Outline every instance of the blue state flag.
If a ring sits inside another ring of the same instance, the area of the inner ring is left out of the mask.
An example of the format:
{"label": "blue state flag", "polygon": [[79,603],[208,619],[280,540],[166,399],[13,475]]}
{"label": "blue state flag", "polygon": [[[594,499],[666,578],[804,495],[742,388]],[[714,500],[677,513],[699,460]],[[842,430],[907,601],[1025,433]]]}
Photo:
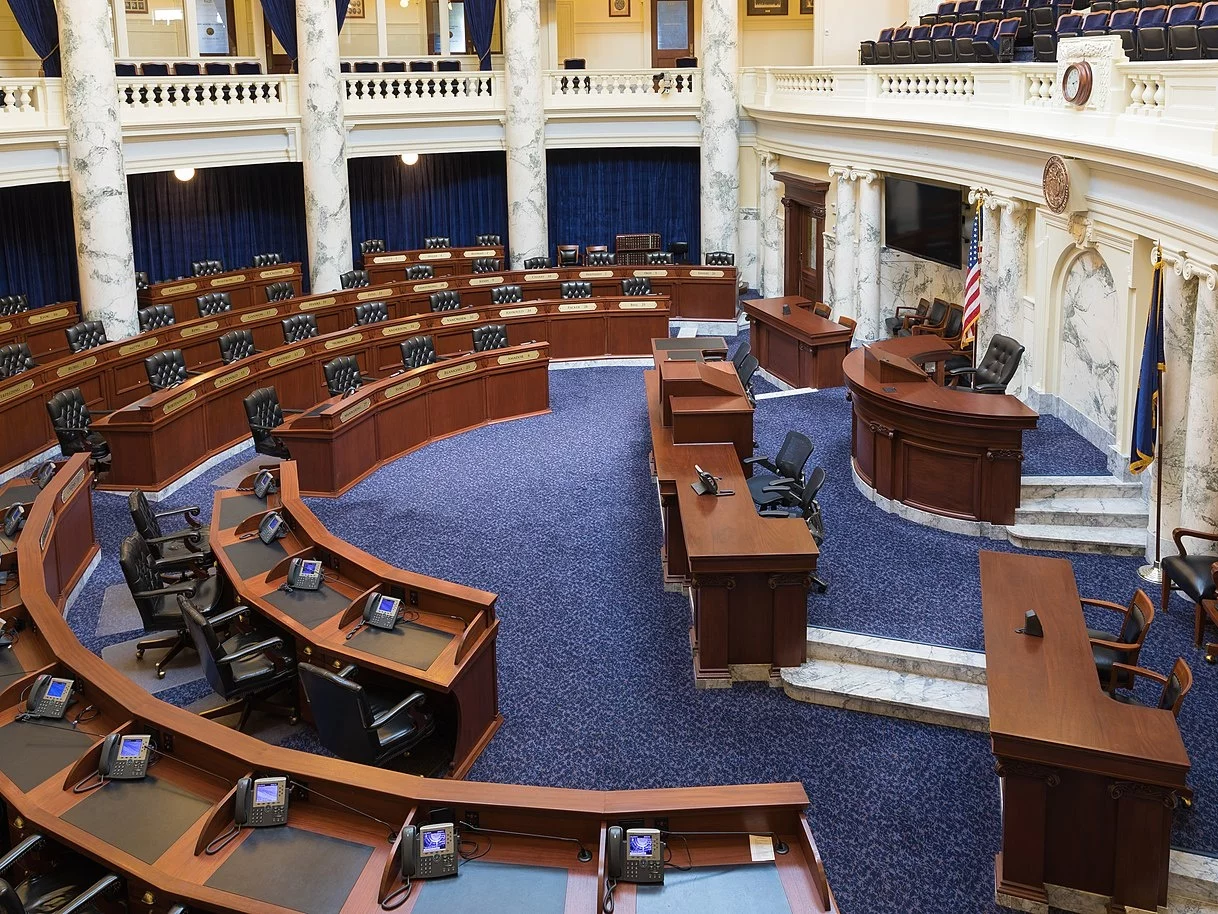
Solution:
{"label": "blue state flag", "polygon": [[1161,392],[1162,374],[1165,369],[1162,262],[1160,258],[1154,266],[1150,309],[1147,320],[1133,425],[1129,467],[1132,473],[1140,473],[1150,465],[1154,458],[1158,426],[1158,409]]}

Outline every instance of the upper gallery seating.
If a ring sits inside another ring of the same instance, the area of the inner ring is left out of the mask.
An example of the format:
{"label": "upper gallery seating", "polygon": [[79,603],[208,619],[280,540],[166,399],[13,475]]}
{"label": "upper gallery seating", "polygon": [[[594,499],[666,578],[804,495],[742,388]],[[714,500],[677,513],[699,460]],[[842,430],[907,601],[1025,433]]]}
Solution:
{"label": "upper gallery seating", "polygon": [[[234,64],[224,61],[208,61],[200,68],[199,62],[180,61],[172,64],[172,76],[197,76],[204,72],[208,75],[232,75],[235,71],[236,75],[258,75],[262,73],[262,63],[255,61],[239,61]],[[146,61],[141,64],[120,62],[115,62],[115,75],[121,77],[147,76],[154,77],[170,75],[171,65],[163,62]]]}
{"label": "upper gallery seating", "polygon": [[414,72],[453,71],[461,71],[461,61],[454,59],[442,59],[438,61],[424,60],[413,60],[408,62],[403,60],[365,61],[341,61],[339,70],[344,73],[397,73],[409,71]]}

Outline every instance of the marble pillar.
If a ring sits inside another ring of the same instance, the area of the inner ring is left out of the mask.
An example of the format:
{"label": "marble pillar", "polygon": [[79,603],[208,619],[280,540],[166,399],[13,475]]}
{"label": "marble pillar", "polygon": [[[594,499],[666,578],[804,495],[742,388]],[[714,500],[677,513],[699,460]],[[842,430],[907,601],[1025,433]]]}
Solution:
{"label": "marble pillar", "polygon": [[59,29],[67,139],[68,163],[73,210],[82,315],[85,319],[102,321],[111,340],[138,333],[134,256],[114,62],[110,8],[106,3],[72,1],[59,3]]}
{"label": "marble pillar", "polygon": [[983,352],[998,325],[998,297],[1000,233],[999,200],[988,195],[982,209],[982,240],[980,260],[981,264],[980,290],[981,294],[981,312],[978,322],[976,334],[978,353]]}
{"label": "marble pillar", "polygon": [[1211,270],[1199,277],[1196,300],[1192,347],[1192,371],[1188,394],[1180,518],[1181,525],[1191,529],[1218,531],[1218,288],[1218,276]]}
{"label": "marble pillar", "polygon": [[703,89],[701,116],[701,247],[703,254],[712,251],[736,252],[738,245],[739,174],[738,7],[736,0],[703,0],[701,57]]}
{"label": "marble pillar", "polygon": [[858,325],[855,336],[857,342],[875,341],[881,337],[882,319],[880,301],[880,282],[882,241],[880,180],[873,171],[853,171],[857,181],[857,202],[856,263],[858,314]]}
{"label": "marble pillar", "polygon": [[512,267],[522,268],[525,258],[548,256],[547,168],[545,146],[545,116],[541,102],[543,86],[540,60],[541,46],[540,13],[538,3],[527,0],[504,0],[502,11],[506,102],[505,125],[506,162],[506,186],[508,201],[508,232]]}
{"label": "marble pillar", "polygon": [[296,7],[301,128],[301,151],[305,196],[305,215],[311,288],[314,293],[340,289],[340,275],[353,267],[349,189],[345,147],[344,103],[345,84],[339,70],[339,45],[334,0],[297,0]]}
{"label": "marble pillar", "polygon": [[[1155,465],[1155,472],[1162,474],[1162,524],[1164,547],[1170,554],[1170,531],[1180,525],[1182,489],[1186,446],[1189,391],[1193,365],[1194,327],[1197,299],[1197,282],[1183,279],[1183,259],[1174,265],[1165,264],[1163,271],[1164,344],[1165,366],[1162,382],[1163,423],[1159,433],[1159,459]],[[1153,534],[1149,541],[1152,551],[1155,515],[1153,504],[1148,528]],[[1152,480],[1151,493],[1157,492],[1156,480]]]}
{"label": "marble pillar", "polygon": [[[1028,341],[1024,339],[1024,295],[1026,283],[1028,255],[1028,208],[1021,200],[1004,200],[1000,207],[998,247],[998,269],[995,287],[995,331],[1020,341],[1027,347]],[[1026,351],[1021,365],[1008,388],[1008,393],[1020,397],[1025,391],[1025,379],[1028,375],[1028,355]],[[989,345],[986,339],[982,345]]]}
{"label": "marble pillar", "polygon": [[831,304],[837,316],[848,316],[858,318],[858,306],[855,297],[857,286],[855,279],[855,253],[857,245],[856,222],[856,183],[849,167],[834,167],[829,168],[830,176],[836,178],[836,213],[834,231],[835,244],[834,257],[833,297]]}
{"label": "marble pillar", "polygon": [[759,187],[759,255],[760,279],[759,288],[764,298],[781,297],[784,286],[781,255],[782,242],[780,219],[780,196],[777,182],[771,174],[777,166],[777,156],[767,151],[759,151],[758,158],[760,166]]}

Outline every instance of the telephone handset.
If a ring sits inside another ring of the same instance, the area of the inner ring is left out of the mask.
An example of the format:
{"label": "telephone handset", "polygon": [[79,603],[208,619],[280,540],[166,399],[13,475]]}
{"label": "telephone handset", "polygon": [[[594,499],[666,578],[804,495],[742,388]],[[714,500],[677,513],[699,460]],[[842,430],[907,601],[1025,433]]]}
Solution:
{"label": "telephone handset", "polygon": [[253,493],[259,500],[265,500],[268,494],[274,493],[278,491],[274,475],[268,470],[262,470],[256,475],[253,485]]}
{"label": "telephone handset", "polygon": [[265,515],[260,522],[258,529],[258,535],[264,544],[269,544],[287,535],[289,528],[282,516],[275,510]]}
{"label": "telephone handset", "polygon": [[707,494],[715,496],[724,496],[733,495],[735,491],[726,489],[720,491],[718,478],[695,464],[695,470],[699,482],[691,483],[691,487],[699,496]]}
{"label": "telephone handset", "polygon": [[417,827],[413,825],[403,827],[399,842],[399,854],[400,872],[403,879],[427,879],[458,875],[458,841],[453,823],[443,823]]}
{"label": "telephone handset", "polygon": [[57,468],[56,464],[52,461],[47,461],[40,465],[33,475],[30,478],[34,485],[40,490],[44,488],[54,476]]}
{"label": "telephone handset", "polygon": [[656,829],[640,828],[624,829],[620,826],[610,826],[607,832],[607,874],[610,879],[623,882],[646,884],[662,884],[664,872],[663,845],[660,832]]}
{"label": "telephone handset", "polygon": [[150,760],[151,744],[151,735],[110,734],[105,738],[102,748],[98,771],[100,777],[111,779],[140,779],[146,776]]}
{"label": "telephone handset", "polygon": [[286,585],[291,590],[317,591],[322,587],[324,572],[322,562],[316,559],[293,558],[289,562]]}
{"label": "telephone handset", "polygon": [[40,674],[33,682],[26,704],[25,717],[30,718],[40,718],[63,719],[72,700],[74,682],[70,679],[55,677],[48,674]]}
{"label": "telephone handset", "polygon": [[258,827],[283,825],[287,823],[288,815],[288,786],[286,777],[244,778],[238,780],[236,788],[234,821],[236,825]]}
{"label": "telephone handset", "polygon": [[24,524],[26,516],[26,509],[24,504],[20,503],[15,503],[10,506],[5,514],[3,524],[3,531],[5,536],[11,539],[20,531]]}
{"label": "telephone handset", "polygon": [[401,600],[393,597],[383,595],[378,592],[373,592],[366,600],[363,612],[363,620],[364,624],[378,628],[389,630],[394,628],[399,619]]}

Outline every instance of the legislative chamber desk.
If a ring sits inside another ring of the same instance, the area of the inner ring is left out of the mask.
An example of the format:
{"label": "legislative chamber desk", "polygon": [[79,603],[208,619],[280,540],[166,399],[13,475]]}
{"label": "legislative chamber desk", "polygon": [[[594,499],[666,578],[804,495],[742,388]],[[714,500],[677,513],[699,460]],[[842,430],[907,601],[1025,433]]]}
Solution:
{"label": "legislative chamber desk", "polygon": [[80,321],[77,302],[58,302],[11,315],[0,315],[0,347],[23,342],[27,344],[35,361],[41,363],[54,360],[69,353],[66,330]]}
{"label": "legislative chamber desk", "polygon": [[405,270],[412,266],[431,265],[435,278],[443,278],[456,275],[467,275],[473,273],[473,260],[487,258],[499,260],[502,264],[505,259],[505,250],[502,245],[459,248],[438,248],[372,253],[362,255],[362,265],[372,283],[377,283],[405,279]]}
{"label": "legislative chamber desk", "polygon": [[[68,461],[35,500],[26,529],[18,536],[19,597],[6,596],[4,619],[23,626],[14,648],[0,651],[11,672],[0,684],[0,789],[6,826],[0,851],[37,832],[50,841],[4,875],[14,884],[25,876],[25,865],[60,862],[68,847],[122,877],[119,898],[101,900],[101,910],[110,914],[120,898],[137,914],[165,914],[177,903],[196,911],[254,914],[367,914],[402,884],[396,873],[397,831],[403,823],[476,820],[479,828],[576,838],[591,854],[581,863],[575,843],[461,830],[480,860],[463,863],[456,879],[415,882],[403,913],[492,910],[536,914],[597,914],[606,878],[605,837],[607,826],[630,821],[681,831],[775,834],[790,849],[772,862],[753,863],[745,834],[670,837],[674,862],[695,867],[690,875],[669,870],[664,887],[619,886],[614,896],[617,913],[729,911],[743,892],[760,899],[775,913],[838,912],[804,814],[809,799],[799,783],[604,792],[436,780],[276,747],[160,701],[80,645],[64,619],[66,600],[98,550],[91,517],[91,477],[83,454]],[[231,827],[236,778],[251,775],[286,775],[293,785],[287,826],[244,830],[214,856],[203,847]],[[112,732],[152,734],[161,752],[145,780],[112,783],[79,795],[71,787],[97,768],[103,737]],[[16,721],[21,695],[39,672],[68,676],[84,687],[70,715],[92,708],[76,726]],[[337,550],[343,578],[360,587],[355,567],[375,578],[399,573],[355,560],[302,515],[295,527],[321,550]],[[294,501],[289,484],[277,498]]]}
{"label": "legislative chamber desk", "polygon": [[[813,302],[799,295],[778,298],[750,300],[742,303],[742,309],[749,316],[751,348],[761,367],[793,387],[822,389],[842,386],[842,362],[849,351],[853,329],[814,314],[810,309]],[[789,308],[789,313],[783,314],[784,307]]]}
{"label": "legislative chamber desk", "polygon": [[854,470],[864,483],[879,495],[934,514],[994,524],[1013,524],[1020,497],[1023,431],[1036,428],[1038,415],[1013,396],[1002,394],[984,394],[941,386],[920,366],[960,354],[931,334],[882,341],[850,352],[841,365],[852,404],[852,453]]}
{"label": "legislative chamber desk", "polygon": [[[692,612],[691,636],[696,684],[705,687],[728,687],[734,679],[773,679],[781,667],[801,665],[805,658],[808,590],[819,552],[804,522],[796,518],[760,518],[749,494],[746,468],[740,462],[752,453],[752,415],[749,407],[747,438],[734,438],[738,425],[732,416],[748,403],[730,362],[709,362],[687,356],[721,353],[722,339],[694,340],[656,340],[655,369],[644,372],[652,446],[653,472],[656,477],[664,527],[663,565],[667,583],[689,587]],[[695,465],[718,477],[720,489],[735,492],[724,496],[697,495],[690,486],[697,481]],[[684,416],[691,431],[678,442],[676,433]]]}
{"label": "legislative chamber desk", "polygon": [[[1063,559],[981,551],[980,561],[991,740],[1001,782],[1002,847],[995,860],[997,902],[1025,910],[1046,910],[1045,905],[1083,912],[1109,903],[1108,911],[1163,910],[1167,903],[1172,816],[1180,797],[1189,793],[1185,782],[1190,763],[1172,711],[1124,704],[1101,691],[1071,564]],[[1019,634],[1026,610],[1035,610],[1043,624],[1043,638]],[[1101,896],[1084,901],[1061,891],[1062,887]]]}
{"label": "legislative chamber desk", "polygon": [[197,297],[211,293],[228,293],[233,308],[237,310],[267,304],[266,287],[277,282],[291,282],[294,296],[299,296],[302,289],[301,263],[278,264],[265,267],[249,267],[212,275],[178,278],[152,284],[137,293],[139,307],[143,308],[167,303],[173,307],[178,323],[198,318]]}

